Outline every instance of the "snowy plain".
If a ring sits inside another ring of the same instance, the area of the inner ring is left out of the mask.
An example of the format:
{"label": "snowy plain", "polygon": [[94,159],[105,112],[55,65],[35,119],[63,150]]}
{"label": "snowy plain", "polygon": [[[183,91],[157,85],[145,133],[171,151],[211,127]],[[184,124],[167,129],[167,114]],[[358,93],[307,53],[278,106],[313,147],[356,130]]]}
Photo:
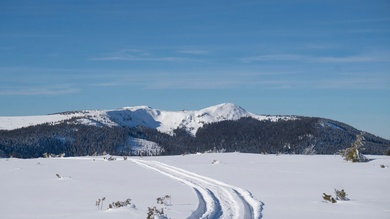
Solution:
{"label": "snowy plain", "polygon": [[[390,156],[368,156],[372,161],[364,163],[351,163],[343,160],[340,156],[328,155],[315,155],[311,156],[297,155],[269,155],[234,153],[211,153],[180,156],[141,157],[129,157],[126,161],[121,156],[110,162],[102,156],[97,157],[40,158],[36,159],[0,159],[0,218],[9,219],[48,219],[59,218],[79,219],[92,218],[96,219],[111,218],[146,218],[148,207],[164,208],[164,213],[171,219],[198,218],[207,215],[211,218],[217,218],[312,219],[343,219],[347,218],[362,219],[372,218],[379,219],[390,219]],[[340,201],[334,205],[321,199],[323,193],[334,195],[334,189],[344,189],[348,195],[349,201]],[[109,203],[125,200],[129,197],[136,208],[126,207],[114,209],[107,209]],[[156,198],[171,195],[170,205],[165,206],[157,203]],[[95,204],[98,199],[106,197],[101,210]]]}

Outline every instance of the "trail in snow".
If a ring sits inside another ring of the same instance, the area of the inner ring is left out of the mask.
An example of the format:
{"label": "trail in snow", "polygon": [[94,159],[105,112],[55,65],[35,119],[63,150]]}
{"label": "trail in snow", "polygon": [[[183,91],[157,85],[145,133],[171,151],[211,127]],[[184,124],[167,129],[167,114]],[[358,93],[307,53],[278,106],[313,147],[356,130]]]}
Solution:
{"label": "trail in snow", "polygon": [[198,205],[197,209],[188,217],[185,219],[194,219],[201,218],[204,213],[205,211],[206,213],[206,203],[202,195],[198,190],[194,188],[194,190],[196,193],[198,197],[199,202]]}
{"label": "trail in snow", "polygon": [[251,193],[244,189],[227,184],[211,178],[207,177],[169,165],[156,161],[150,161],[134,159],[132,161],[143,167],[151,169],[181,182],[193,188],[198,196],[199,203],[197,209],[187,218],[190,219],[195,218],[214,219],[218,218],[241,219],[260,219],[262,216],[261,212],[263,204],[254,198]]}

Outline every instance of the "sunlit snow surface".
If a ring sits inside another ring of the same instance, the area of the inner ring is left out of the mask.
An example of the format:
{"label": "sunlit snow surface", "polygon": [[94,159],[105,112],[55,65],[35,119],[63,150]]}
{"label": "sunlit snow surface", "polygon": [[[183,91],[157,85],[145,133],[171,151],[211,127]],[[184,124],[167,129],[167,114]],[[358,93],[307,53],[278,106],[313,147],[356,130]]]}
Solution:
{"label": "sunlit snow surface", "polygon": [[[365,163],[349,163],[338,156],[324,155],[307,156],[299,155],[265,155],[234,153],[226,154],[203,154],[180,156],[152,157],[131,157],[126,160],[120,157],[113,161],[108,161],[102,157],[53,158],[25,159],[0,159],[0,172],[1,176],[0,187],[0,217],[8,219],[35,218],[43,219],[64,218],[102,218],[146,218],[147,207],[163,207],[168,217],[180,219],[190,217],[195,210],[202,211],[199,207],[200,197],[193,185],[199,190],[210,191],[233,197],[225,203],[221,203],[221,209],[229,214],[235,213],[240,215],[223,216],[226,218],[241,218],[245,211],[250,211],[250,206],[261,207],[258,217],[262,218],[283,219],[289,218],[304,219],[343,219],[347,218],[362,219],[372,218],[379,219],[390,219],[390,156],[368,156],[372,161]],[[350,200],[334,204],[323,202],[322,193],[334,195],[334,189],[345,189]],[[117,201],[123,201],[130,197],[136,208],[124,208],[107,210],[108,204]],[[251,193],[251,204],[244,204],[230,191],[231,187],[245,194]],[[172,195],[171,205],[165,207],[157,204],[155,199],[166,195]],[[208,201],[207,194],[203,192],[206,210],[211,212],[213,207]],[[102,211],[95,206],[96,200],[106,197]],[[229,202],[233,210],[228,210]],[[221,194],[214,194],[217,198]]]}

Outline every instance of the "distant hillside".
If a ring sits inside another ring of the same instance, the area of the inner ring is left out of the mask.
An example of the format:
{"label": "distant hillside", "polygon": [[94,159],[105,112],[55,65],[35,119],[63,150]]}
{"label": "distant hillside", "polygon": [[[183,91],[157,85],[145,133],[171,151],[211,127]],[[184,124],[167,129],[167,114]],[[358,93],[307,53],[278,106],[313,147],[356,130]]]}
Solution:
{"label": "distant hillside", "polygon": [[184,129],[193,135],[205,124],[228,120],[237,120],[244,117],[250,117],[259,120],[265,120],[276,121],[280,119],[288,120],[296,118],[293,116],[280,116],[258,115],[248,112],[239,106],[231,103],[225,103],[194,111],[183,110],[181,111],[167,111],[155,109],[147,106],[125,107],[120,109],[110,110],[95,110],[73,111],[41,116],[0,117],[0,130],[11,130],[35,125],[46,124],[54,125],[63,123],[80,124],[93,126],[124,127],[134,127],[141,126],[158,130],[158,131],[172,135],[174,130],[179,128]]}
{"label": "distant hillside", "polygon": [[[221,104],[196,111],[178,111],[174,112],[157,110],[149,107],[129,107],[116,110],[94,110],[62,113],[44,116],[26,117],[0,117],[0,153],[0,157],[7,157],[11,156],[25,158],[40,157],[44,153],[59,154],[63,153],[67,156],[80,156],[106,153],[120,155],[169,155],[210,151],[238,151],[252,153],[291,153],[300,154],[304,153],[333,154],[344,148],[349,147],[361,131],[342,123],[328,119],[307,117],[289,116],[261,116],[250,113],[235,104]],[[364,132],[364,154],[386,154],[390,149],[390,141]]]}

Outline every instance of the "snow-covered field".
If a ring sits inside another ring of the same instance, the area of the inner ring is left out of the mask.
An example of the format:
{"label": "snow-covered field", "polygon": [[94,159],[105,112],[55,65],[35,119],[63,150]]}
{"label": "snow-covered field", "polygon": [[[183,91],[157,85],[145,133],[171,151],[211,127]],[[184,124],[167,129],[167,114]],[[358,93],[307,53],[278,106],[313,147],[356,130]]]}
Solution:
{"label": "snow-covered field", "polygon": [[[148,207],[164,208],[164,213],[170,218],[253,218],[276,219],[296,218],[303,219],[343,219],[347,218],[362,219],[390,219],[390,157],[382,156],[368,156],[372,161],[365,163],[352,163],[344,161],[340,156],[322,155],[307,156],[299,155],[268,155],[233,153],[223,154],[202,154],[179,156],[143,157],[130,157],[126,160],[120,157],[113,161],[98,157],[52,158],[28,159],[0,159],[0,218],[11,219],[95,218],[146,218]],[[335,204],[325,202],[322,198],[323,193],[334,195],[334,189],[344,189],[348,195],[349,201],[340,201]],[[128,197],[136,207],[125,207],[107,210],[109,204],[118,201],[125,201]],[[166,205],[157,204],[156,199],[170,194],[171,198]],[[101,210],[96,205],[96,200],[106,197]]]}

